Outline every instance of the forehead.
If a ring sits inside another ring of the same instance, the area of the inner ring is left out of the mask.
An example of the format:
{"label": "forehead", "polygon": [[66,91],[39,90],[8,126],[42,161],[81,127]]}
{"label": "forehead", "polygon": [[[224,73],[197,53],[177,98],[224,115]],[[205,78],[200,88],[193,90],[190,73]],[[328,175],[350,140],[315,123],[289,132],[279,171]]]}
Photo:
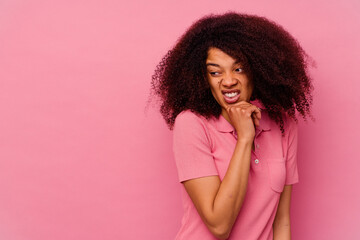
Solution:
{"label": "forehead", "polygon": [[207,57],[206,62],[207,63],[215,63],[219,65],[232,65],[238,63],[238,61],[221,50],[217,48],[209,48]]}

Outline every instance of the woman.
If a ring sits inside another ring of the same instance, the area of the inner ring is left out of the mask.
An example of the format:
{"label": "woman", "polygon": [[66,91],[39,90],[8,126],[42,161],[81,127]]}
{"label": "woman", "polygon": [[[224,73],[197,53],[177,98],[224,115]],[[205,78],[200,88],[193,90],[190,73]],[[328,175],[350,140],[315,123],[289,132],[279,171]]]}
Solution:
{"label": "woman", "polygon": [[152,78],[152,86],[155,93],[161,100],[161,112],[168,125],[173,131],[173,149],[182,188],[184,211],[181,228],[175,239],[197,239],[290,239],[290,201],[292,185],[298,182],[298,175],[296,154],[297,138],[296,111],[305,118],[310,115],[312,85],[307,69],[307,56],[296,40],[280,26],[264,18],[230,12],[222,15],[212,15],[206,16],[194,23],[178,41],[174,48],[165,56],[158,66]]}

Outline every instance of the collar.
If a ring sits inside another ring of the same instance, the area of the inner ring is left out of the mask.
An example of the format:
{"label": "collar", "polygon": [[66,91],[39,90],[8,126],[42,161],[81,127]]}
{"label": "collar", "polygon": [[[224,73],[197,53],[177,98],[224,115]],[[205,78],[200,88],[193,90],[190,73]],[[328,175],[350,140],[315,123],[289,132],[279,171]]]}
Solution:
{"label": "collar", "polygon": [[[267,131],[271,130],[270,124],[271,120],[268,115],[266,109],[260,101],[260,100],[255,99],[257,100],[251,101],[249,102],[262,110],[261,113],[260,125],[255,129],[258,131]],[[217,120],[215,117],[214,121],[216,129],[220,132],[235,132],[235,130],[233,126],[220,114],[219,118]]]}

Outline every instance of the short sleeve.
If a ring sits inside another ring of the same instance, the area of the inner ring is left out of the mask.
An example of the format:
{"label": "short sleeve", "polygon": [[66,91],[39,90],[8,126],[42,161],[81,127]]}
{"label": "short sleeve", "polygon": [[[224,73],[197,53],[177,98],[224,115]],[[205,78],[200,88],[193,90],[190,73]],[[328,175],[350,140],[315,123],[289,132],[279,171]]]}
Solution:
{"label": "short sleeve", "polygon": [[178,173],[179,180],[180,182],[191,179],[207,176],[218,175],[218,173],[211,150],[211,143],[204,121],[194,113],[188,110],[181,113],[176,118],[173,130],[173,151]]}
{"label": "short sleeve", "polygon": [[288,130],[287,140],[286,169],[286,180],[285,185],[290,185],[299,182],[298,170],[297,165],[297,155],[298,133],[298,128],[297,124],[293,119],[289,118],[288,119]]}

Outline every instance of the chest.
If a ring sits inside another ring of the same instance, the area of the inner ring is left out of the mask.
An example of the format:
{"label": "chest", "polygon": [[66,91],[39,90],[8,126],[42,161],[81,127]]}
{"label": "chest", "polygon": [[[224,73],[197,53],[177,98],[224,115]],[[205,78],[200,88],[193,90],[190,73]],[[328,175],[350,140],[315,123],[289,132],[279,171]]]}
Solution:
{"label": "chest", "polygon": [[[263,177],[268,174],[269,164],[272,168],[274,162],[278,163],[277,166],[284,165],[282,166],[285,170],[285,159],[286,151],[280,131],[272,129],[269,131],[256,130],[251,157],[250,170],[253,176],[259,175]],[[212,153],[221,181],[225,175],[234,151],[237,140],[236,134],[233,132],[214,132],[210,134],[212,142]],[[284,174],[280,171],[278,175]]]}

